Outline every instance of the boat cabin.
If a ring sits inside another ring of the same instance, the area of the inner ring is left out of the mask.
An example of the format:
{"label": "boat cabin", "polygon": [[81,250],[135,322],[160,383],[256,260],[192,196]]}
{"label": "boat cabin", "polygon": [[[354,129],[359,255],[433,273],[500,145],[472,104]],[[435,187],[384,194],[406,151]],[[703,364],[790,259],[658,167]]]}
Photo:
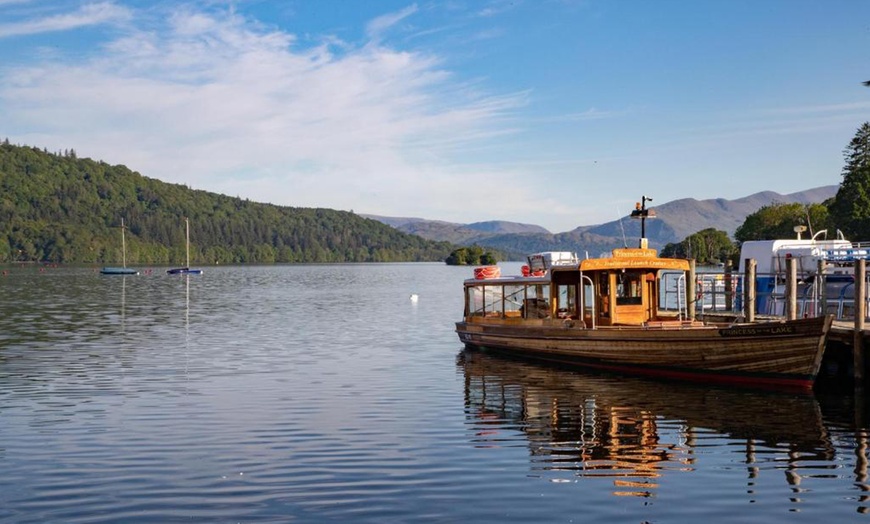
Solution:
{"label": "boat cabin", "polygon": [[[661,272],[665,270],[684,272],[688,272],[690,268],[687,260],[681,259],[659,258],[655,249],[636,248],[638,249],[614,249],[611,258],[586,259],[580,262],[579,272],[584,279],[584,283],[593,298],[594,306],[590,311],[586,311],[584,321],[594,320],[593,325],[605,326],[610,325],[641,325],[651,322],[666,320],[660,316],[661,296]],[[672,315],[666,319],[673,319]]]}
{"label": "boat cabin", "polygon": [[[544,261],[544,272],[523,270],[524,277],[502,277],[490,279],[470,279],[465,281],[466,299],[465,316],[468,322],[483,322],[526,323],[531,322],[544,324],[553,320],[570,325],[579,325],[591,328],[599,326],[641,325],[679,318],[663,299],[665,285],[662,280],[664,274],[668,273],[678,281],[689,271],[689,261],[681,259],[659,258],[654,249],[614,249],[611,257],[581,260],[532,255],[529,260]],[[674,296],[677,307],[681,300]]]}

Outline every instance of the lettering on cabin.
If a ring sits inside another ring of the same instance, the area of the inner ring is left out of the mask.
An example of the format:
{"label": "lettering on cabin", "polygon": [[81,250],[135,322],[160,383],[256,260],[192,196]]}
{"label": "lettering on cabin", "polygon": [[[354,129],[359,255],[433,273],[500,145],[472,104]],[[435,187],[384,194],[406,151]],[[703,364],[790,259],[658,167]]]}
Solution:
{"label": "lettering on cabin", "polygon": [[612,258],[608,259],[589,259],[581,261],[580,271],[607,269],[632,268],[667,269],[684,270],[688,270],[688,263],[684,260],[645,258]]}
{"label": "lettering on cabin", "polygon": [[794,326],[775,326],[755,327],[751,326],[732,328],[728,328],[720,330],[720,334],[723,336],[748,336],[771,335],[784,335],[796,333]]}
{"label": "lettering on cabin", "polygon": [[653,249],[631,248],[619,248],[612,251],[612,256],[615,258],[657,258],[657,251]]}

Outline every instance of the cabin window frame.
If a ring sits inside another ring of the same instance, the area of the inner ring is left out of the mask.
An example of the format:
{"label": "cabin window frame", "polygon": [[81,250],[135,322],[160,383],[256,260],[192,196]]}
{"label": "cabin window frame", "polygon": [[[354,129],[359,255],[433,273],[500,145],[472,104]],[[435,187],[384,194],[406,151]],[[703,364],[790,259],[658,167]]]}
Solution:
{"label": "cabin window frame", "polygon": [[646,270],[623,269],[616,274],[615,301],[615,306],[639,306],[643,305],[643,298]]}
{"label": "cabin window frame", "polygon": [[520,283],[505,283],[502,287],[502,296],[503,298],[502,313],[505,318],[519,318],[523,316],[522,307],[527,296],[527,286]]}
{"label": "cabin window frame", "polygon": [[610,271],[600,271],[597,276],[597,291],[595,299],[598,306],[598,316],[602,319],[609,319],[611,316],[610,308],[611,309],[610,285],[611,273]]}

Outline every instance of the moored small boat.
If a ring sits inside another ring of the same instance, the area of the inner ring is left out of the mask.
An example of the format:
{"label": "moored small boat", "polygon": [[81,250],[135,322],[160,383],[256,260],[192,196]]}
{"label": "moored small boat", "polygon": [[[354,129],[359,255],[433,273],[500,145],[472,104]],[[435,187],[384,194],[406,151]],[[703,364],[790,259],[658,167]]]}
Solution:
{"label": "moored small boat", "polygon": [[202,269],[193,269],[189,267],[190,263],[190,251],[189,228],[189,219],[185,217],[186,233],[186,261],[187,265],[183,267],[173,268],[167,270],[167,274],[189,274],[198,275],[202,274]]}
{"label": "moored small boat", "polygon": [[103,267],[100,271],[101,274],[108,275],[138,275],[139,271],[133,268],[121,267]]}
{"label": "moored small boat", "polygon": [[[464,319],[456,324],[457,335],[466,346],[551,362],[651,376],[770,387],[810,389],[819,371],[832,316],[747,323],[701,322],[690,315],[692,299],[684,283],[691,278],[689,260],[659,257],[642,237],[639,249],[614,249],[611,257],[580,260],[562,253],[547,253],[530,256],[528,276],[499,277],[489,279],[471,278],[464,282],[465,306]],[[682,296],[668,296],[665,289],[683,289]]]}
{"label": "moored small boat", "polygon": [[107,275],[138,275],[139,271],[136,269],[126,267],[126,252],[125,229],[124,220],[122,217],[120,229],[121,231],[122,253],[122,267],[104,267],[100,270],[100,274]]}

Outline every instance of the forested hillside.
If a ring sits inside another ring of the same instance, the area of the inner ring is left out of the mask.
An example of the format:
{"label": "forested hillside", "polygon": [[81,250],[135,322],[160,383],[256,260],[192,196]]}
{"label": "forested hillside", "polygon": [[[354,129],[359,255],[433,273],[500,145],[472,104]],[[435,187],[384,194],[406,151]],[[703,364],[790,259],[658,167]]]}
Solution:
{"label": "forested hillside", "polygon": [[71,150],[58,155],[34,148],[11,145],[6,140],[0,147],[0,263],[35,261],[66,263],[115,263],[121,260],[120,226],[122,218],[127,228],[127,264],[178,264],[184,262],[185,234],[183,217],[190,217],[191,261],[200,264],[310,262],[443,261],[455,246],[403,233],[377,221],[364,218],[353,213],[326,209],[296,208],[257,203],[167,183],[143,176],[126,168],[87,159],[78,159]]}

